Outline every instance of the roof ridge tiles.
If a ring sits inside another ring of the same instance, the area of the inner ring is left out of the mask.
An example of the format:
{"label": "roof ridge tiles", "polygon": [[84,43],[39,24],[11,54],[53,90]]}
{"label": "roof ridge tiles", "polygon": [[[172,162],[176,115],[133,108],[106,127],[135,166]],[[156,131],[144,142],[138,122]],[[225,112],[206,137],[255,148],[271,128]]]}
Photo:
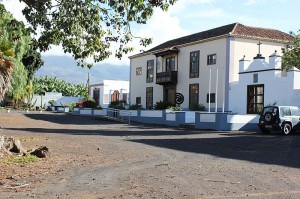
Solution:
{"label": "roof ridge tiles", "polygon": [[255,39],[261,39],[273,41],[283,42],[287,42],[292,40],[292,36],[288,34],[278,30],[269,28],[264,28],[251,26],[247,26],[237,22],[235,23],[229,24],[196,33],[169,40],[156,46],[145,52],[146,53],[157,51],[183,45],[190,44],[201,41],[204,41],[210,39],[219,38],[222,36],[236,36],[244,38]]}

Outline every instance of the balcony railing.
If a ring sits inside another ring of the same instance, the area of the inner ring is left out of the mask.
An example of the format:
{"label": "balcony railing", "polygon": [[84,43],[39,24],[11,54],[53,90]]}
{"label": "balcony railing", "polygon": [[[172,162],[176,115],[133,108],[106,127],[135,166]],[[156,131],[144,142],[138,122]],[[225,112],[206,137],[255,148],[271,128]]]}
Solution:
{"label": "balcony railing", "polygon": [[156,84],[163,85],[173,84],[177,84],[177,71],[166,71],[168,72],[164,72],[158,73],[156,75]]}

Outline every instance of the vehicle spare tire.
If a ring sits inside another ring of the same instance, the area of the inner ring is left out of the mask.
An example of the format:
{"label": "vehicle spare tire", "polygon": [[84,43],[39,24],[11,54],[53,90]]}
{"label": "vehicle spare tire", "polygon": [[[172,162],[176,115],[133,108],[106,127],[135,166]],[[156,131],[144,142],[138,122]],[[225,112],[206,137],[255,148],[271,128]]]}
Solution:
{"label": "vehicle spare tire", "polygon": [[266,114],[265,112],[264,119],[266,122],[272,122],[274,118],[274,117],[273,113],[269,112],[267,112]]}

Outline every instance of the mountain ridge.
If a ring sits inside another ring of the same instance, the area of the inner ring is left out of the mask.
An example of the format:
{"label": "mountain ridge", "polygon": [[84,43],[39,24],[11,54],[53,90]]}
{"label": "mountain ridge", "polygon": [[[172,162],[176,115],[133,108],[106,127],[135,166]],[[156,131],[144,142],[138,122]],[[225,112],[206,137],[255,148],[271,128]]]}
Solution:
{"label": "mountain ridge", "polygon": [[79,84],[80,83],[87,83],[88,77],[88,73],[89,75],[90,83],[96,83],[102,80],[129,80],[129,70],[130,70],[128,65],[115,65],[109,64],[97,63],[90,69],[86,68],[82,68],[78,66],[76,61],[70,57],[66,56],[52,55],[43,55],[42,58],[44,61],[44,65],[35,73],[34,77],[46,77],[44,76],[56,77],[67,82]]}

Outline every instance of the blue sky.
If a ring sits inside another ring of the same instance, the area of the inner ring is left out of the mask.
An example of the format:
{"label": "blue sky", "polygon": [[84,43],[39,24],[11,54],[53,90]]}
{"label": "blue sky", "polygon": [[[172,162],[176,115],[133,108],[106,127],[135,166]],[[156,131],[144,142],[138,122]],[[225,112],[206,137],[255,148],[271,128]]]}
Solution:
{"label": "blue sky", "polygon": [[[300,28],[300,11],[299,13],[300,4],[300,0],[178,0],[176,4],[170,8],[168,12],[163,12],[160,10],[156,10],[153,16],[146,25],[131,27],[136,36],[150,37],[154,39],[152,45],[147,48],[148,49],[165,41],[187,35],[206,30],[220,26],[238,22],[244,25],[276,29],[286,32],[292,31],[297,32]],[[22,4],[20,4],[19,0],[2,0],[8,10],[12,12],[17,19],[22,20],[23,18],[21,14]],[[113,57],[112,57],[105,61],[107,63],[119,65],[124,64],[129,65],[129,60],[126,55],[121,61]],[[46,55],[61,55],[62,51],[60,47],[53,47],[51,51],[44,54]],[[132,43],[136,50],[133,54],[138,53],[141,49],[145,50],[138,45],[138,40]]]}

